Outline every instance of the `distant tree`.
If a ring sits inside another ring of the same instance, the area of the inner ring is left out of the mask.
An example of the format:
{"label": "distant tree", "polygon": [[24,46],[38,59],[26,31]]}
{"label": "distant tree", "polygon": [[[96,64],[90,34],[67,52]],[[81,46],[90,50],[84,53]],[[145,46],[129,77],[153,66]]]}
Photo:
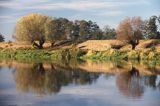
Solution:
{"label": "distant tree", "polygon": [[97,24],[96,22],[88,21],[89,25],[89,31],[90,35],[89,39],[99,39],[99,35],[100,36],[103,34],[101,29],[100,28]]}
{"label": "distant tree", "polygon": [[142,38],[144,39],[148,39],[148,20],[144,20],[142,23],[141,29],[142,33]]}
{"label": "distant tree", "polygon": [[[34,13],[32,14],[31,14],[27,16],[22,17],[21,19],[17,21],[16,26],[16,32],[15,37],[17,41],[24,41],[29,42],[36,46],[36,47],[40,49],[43,48],[43,45],[46,39],[45,38],[46,34],[51,34],[47,32],[48,27],[49,27],[50,23],[48,22],[52,21],[52,17],[51,19],[50,17],[35,13]],[[49,25],[47,25],[48,23]]]}
{"label": "distant tree", "polygon": [[160,20],[158,16],[152,16],[148,19],[150,20],[147,20],[143,21],[142,28],[143,37],[146,39],[159,39],[160,37],[160,28],[159,30],[160,26]]}
{"label": "distant tree", "polygon": [[104,28],[103,34],[101,38],[102,39],[115,39],[116,37],[116,31],[113,27],[112,29],[109,25],[106,25]]}
{"label": "distant tree", "polygon": [[4,41],[4,37],[1,33],[0,35],[0,42],[3,42]]}
{"label": "distant tree", "polygon": [[158,33],[158,37],[156,38],[160,39],[160,14],[157,18],[158,22],[158,28],[157,26]]}
{"label": "distant tree", "polygon": [[76,35],[77,37],[77,32],[79,32],[78,36],[78,40],[81,41],[91,39],[97,39],[102,33],[101,29],[99,27],[95,22],[83,20],[79,20],[81,21],[75,21],[75,23],[74,23],[76,27],[75,30],[76,28]]}
{"label": "distant tree", "polygon": [[146,27],[147,27],[147,33],[148,31],[147,36],[147,38],[150,39],[156,39],[157,38],[157,34],[158,34],[156,22],[157,18],[157,16],[151,16]]}
{"label": "distant tree", "polygon": [[81,40],[88,39],[90,36],[89,29],[88,31],[89,27],[89,23],[87,21],[83,20],[82,19],[79,23],[79,39]]}
{"label": "distant tree", "polygon": [[132,45],[132,49],[135,49],[136,45],[139,43],[139,39],[142,38],[142,30],[141,32],[142,21],[140,17],[134,17],[130,18],[128,17],[126,18],[120,22],[118,27],[116,31],[117,35],[117,39],[125,41],[128,43],[130,43]]}

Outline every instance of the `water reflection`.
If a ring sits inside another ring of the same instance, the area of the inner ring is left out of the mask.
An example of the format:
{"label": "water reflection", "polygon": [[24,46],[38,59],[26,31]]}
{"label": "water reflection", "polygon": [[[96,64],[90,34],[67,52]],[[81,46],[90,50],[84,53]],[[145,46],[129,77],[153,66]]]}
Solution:
{"label": "water reflection", "polygon": [[160,74],[160,68],[159,66],[155,66],[153,67],[147,66],[141,63],[135,64],[128,62],[93,62],[89,61],[83,62],[82,61],[79,63],[75,61],[70,63],[63,62],[61,63],[43,62],[45,63],[20,63],[16,61],[7,62],[3,61],[1,63],[0,61],[0,66],[6,66],[11,68],[15,70],[11,72],[13,72],[15,83],[16,81],[16,87],[18,91],[26,92],[33,92],[39,95],[55,94],[59,92],[63,86],[68,86],[72,84],[73,86],[80,85],[86,85],[95,84],[96,82],[100,77],[100,76],[105,74],[103,82],[108,80],[112,77],[116,78],[115,79],[112,83],[116,83],[116,86],[120,93],[125,96],[128,97],[138,98],[142,97],[148,87],[154,90],[160,89],[160,79],[156,76]]}
{"label": "water reflection", "polygon": [[139,70],[134,67],[132,67],[132,69],[130,71],[126,72],[122,72],[117,75],[116,79],[116,83],[117,87],[122,95],[126,96],[127,97],[140,98],[144,93],[146,87],[157,89],[160,89],[159,86],[160,88],[159,84],[160,86],[160,81],[158,82],[157,82],[158,84],[156,85],[157,77],[156,75],[146,76],[140,76],[139,71]]}
{"label": "water reflection", "polygon": [[50,68],[44,68],[44,65],[41,63],[36,63],[29,67],[22,68],[22,67],[17,68],[15,73],[14,73],[16,84],[17,89],[22,91],[25,92],[33,91],[41,95],[45,94],[49,94],[56,93],[60,91],[61,87],[70,84],[92,84],[92,82],[96,80],[99,76],[98,73],[90,73],[83,70],[77,69],[72,69],[68,67],[62,67],[54,64],[50,64]]}
{"label": "water reflection", "polygon": [[132,71],[127,72],[123,72],[117,75],[116,84],[119,90],[122,94],[126,96],[137,97],[141,97],[144,92],[144,87],[142,83],[139,75],[139,71],[134,67],[130,70]]}

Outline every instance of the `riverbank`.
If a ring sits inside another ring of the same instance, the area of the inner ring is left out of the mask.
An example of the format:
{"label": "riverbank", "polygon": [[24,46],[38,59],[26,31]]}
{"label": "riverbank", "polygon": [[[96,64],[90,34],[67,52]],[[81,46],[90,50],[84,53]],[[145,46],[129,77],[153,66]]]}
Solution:
{"label": "riverbank", "polygon": [[3,59],[7,59],[23,61],[61,61],[70,61],[71,59],[75,60],[73,59],[79,60],[79,59],[83,60],[102,61],[111,60],[114,61],[121,60],[130,61],[128,60],[137,61],[152,61],[152,64],[160,65],[160,52],[159,52],[156,50],[152,50],[152,49],[144,51],[138,51],[134,50],[127,52],[124,51],[111,49],[106,51],[99,51],[87,50],[83,50],[75,48],[72,48],[68,49],[54,49],[56,50],[48,49],[41,50],[33,49],[19,49],[15,50],[7,49],[0,50],[0,58]]}
{"label": "riverbank", "polygon": [[29,45],[20,45],[13,43],[6,43],[0,44],[0,58],[18,60],[29,60],[31,61],[36,60],[40,61],[41,60],[65,60],[67,61],[71,59],[80,59],[84,60],[89,59],[94,61],[97,60],[137,60],[137,61],[141,60],[146,61],[150,60],[152,61],[156,61],[156,64],[160,63],[160,40],[144,40],[140,41],[139,45],[137,45],[135,50],[131,50],[131,45],[125,43],[121,41],[113,40],[90,40],[78,44],[76,45],[71,44],[69,45],[60,45],[59,47],[53,48],[49,48],[49,44],[45,44],[45,48],[40,50],[39,49],[35,49]]}

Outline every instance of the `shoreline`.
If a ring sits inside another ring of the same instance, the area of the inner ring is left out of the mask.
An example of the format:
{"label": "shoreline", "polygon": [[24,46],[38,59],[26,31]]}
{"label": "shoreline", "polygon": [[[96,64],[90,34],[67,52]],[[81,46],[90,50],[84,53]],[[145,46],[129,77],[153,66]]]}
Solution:
{"label": "shoreline", "polygon": [[128,51],[123,51],[119,50],[111,49],[104,51],[103,51],[83,50],[74,48],[69,48],[65,49],[54,49],[56,50],[48,49],[40,49],[42,50],[34,49],[19,49],[15,50],[9,49],[4,49],[0,50],[0,58],[3,59],[28,60],[51,60],[49,61],[56,60],[64,60],[68,61],[71,59],[78,59],[85,60],[87,59],[95,61],[98,60],[103,60],[101,61],[110,60],[124,60],[126,61],[131,60],[142,61],[140,60],[147,61],[154,61],[158,63],[160,63],[160,52],[159,52],[155,50],[141,51],[133,50],[126,52]]}

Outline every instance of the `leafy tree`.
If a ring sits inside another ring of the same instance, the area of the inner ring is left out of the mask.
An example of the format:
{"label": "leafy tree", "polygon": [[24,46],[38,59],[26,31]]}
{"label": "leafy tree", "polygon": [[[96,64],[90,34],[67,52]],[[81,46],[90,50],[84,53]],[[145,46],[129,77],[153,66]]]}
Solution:
{"label": "leafy tree", "polygon": [[98,39],[100,35],[101,36],[102,35],[102,31],[99,26],[98,26],[96,22],[88,21],[90,27],[89,28],[90,35],[90,39]]}
{"label": "leafy tree", "polygon": [[160,39],[160,14],[157,18],[158,22],[158,27],[157,28],[158,32],[157,36],[158,34],[157,38]]}
{"label": "leafy tree", "polygon": [[64,35],[62,27],[61,22],[59,19],[56,19],[48,21],[48,23],[46,27],[47,36],[46,34],[46,36],[47,40],[51,42],[51,46],[53,47],[54,43],[58,40],[59,40],[63,39]]}
{"label": "leafy tree", "polygon": [[126,18],[120,22],[118,27],[116,31],[117,35],[117,39],[125,41],[128,43],[130,43],[132,45],[132,49],[135,49],[135,46],[139,43],[139,39],[142,38],[142,30],[141,32],[142,21],[140,17],[131,17],[133,18],[128,17]]}
{"label": "leafy tree", "polygon": [[17,41],[24,41],[32,43],[32,44],[40,49],[43,48],[43,45],[46,39],[45,38],[46,34],[50,34],[47,31],[50,24],[49,22],[52,21],[52,17],[51,19],[50,17],[35,13],[31,14],[27,16],[22,17],[16,24],[16,33],[15,37]]}
{"label": "leafy tree", "polygon": [[148,20],[144,20],[142,23],[141,29],[142,33],[143,40],[144,39],[148,39]]}
{"label": "leafy tree", "polygon": [[0,42],[3,42],[4,41],[4,37],[1,33],[0,35]]}
{"label": "leafy tree", "polygon": [[116,37],[116,30],[114,28],[110,28],[109,24],[108,26],[107,24],[104,28],[103,35],[102,34],[101,39],[115,39]]}
{"label": "leafy tree", "polygon": [[89,30],[89,23],[87,21],[83,20],[81,20],[79,24],[79,30],[80,28],[79,33],[79,39],[81,40],[88,39],[90,35],[89,32],[88,28]]}
{"label": "leafy tree", "polygon": [[47,40],[51,42],[52,43],[52,47],[53,47],[55,42],[61,40],[65,40],[69,39],[72,40],[75,33],[74,32],[74,27],[73,22],[72,22],[65,18],[58,18],[53,20],[52,20],[46,25],[48,25],[47,29],[48,27],[47,32],[48,30],[47,39]]}
{"label": "leafy tree", "polygon": [[160,31],[159,33],[160,29],[157,28],[160,28],[160,20],[158,16],[152,16],[148,19],[150,20],[147,20],[143,21],[142,29],[143,37],[146,39],[159,39],[160,37]]}
{"label": "leafy tree", "polygon": [[157,38],[157,34],[158,34],[156,22],[157,18],[157,16],[151,16],[146,27],[147,27],[147,38],[152,39],[153,39]]}
{"label": "leafy tree", "polygon": [[81,41],[89,39],[97,39],[102,33],[100,32],[102,32],[99,27],[95,22],[82,20],[78,21],[79,20],[75,21],[75,24],[74,22],[76,29],[75,27],[76,31],[75,29],[76,34],[75,34],[76,36],[78,31],[79,32],[78,36],[78,40]]}

